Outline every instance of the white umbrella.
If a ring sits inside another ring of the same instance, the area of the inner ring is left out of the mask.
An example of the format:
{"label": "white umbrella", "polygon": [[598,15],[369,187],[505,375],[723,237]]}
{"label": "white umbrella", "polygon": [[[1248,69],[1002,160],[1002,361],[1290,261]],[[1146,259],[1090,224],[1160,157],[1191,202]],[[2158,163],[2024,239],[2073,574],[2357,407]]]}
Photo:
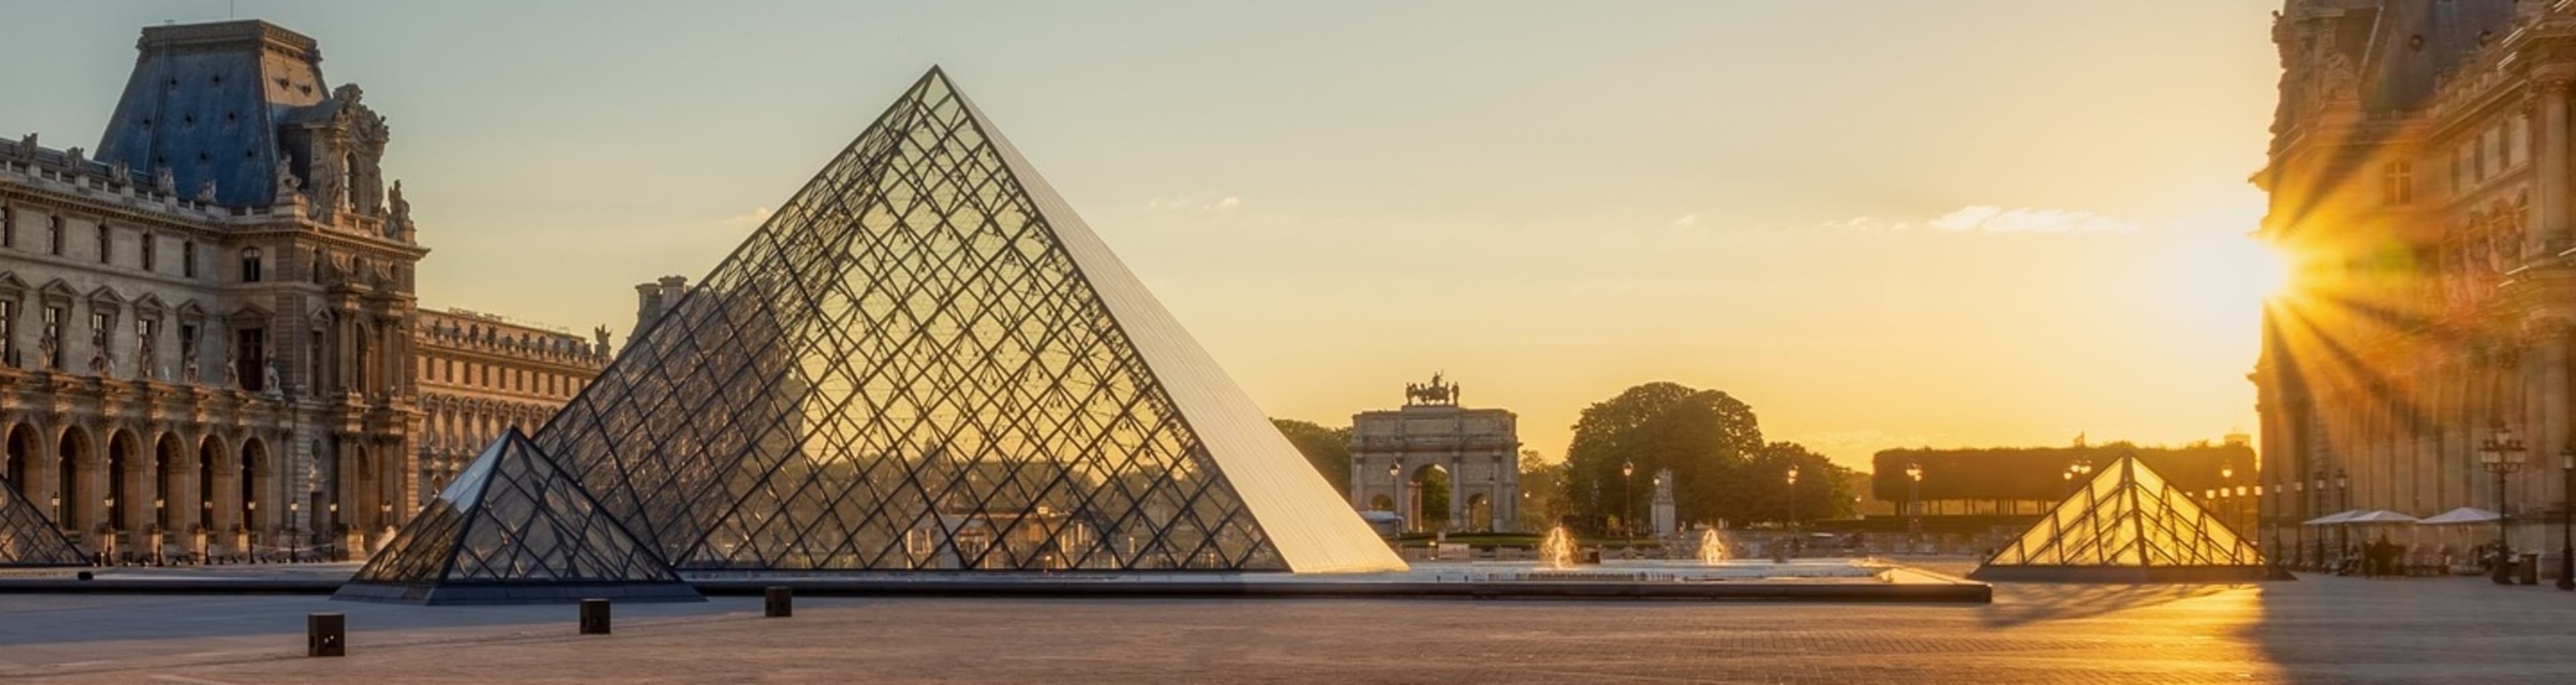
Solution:
{"label": "white umbrella", "polygon": [[2355,516],[2364,513],[2360,510],[2349,510],[2320,517],[2303,522],[2301,525],[2331,525],[2343,523]]}
{"label": "white umbrella", "polygon": [[2416,522],[2420,525],[2432,525],[2488,523],[2500,520],[2500,516],[2495,512],[2472,507],[2460,507]]}
{"label": "white umbrella", "polygon": [[2420,519],[2405,514],[2388,510],[2373,510],[2357,514],[2337,523],[2348,524],[2414,523]]}

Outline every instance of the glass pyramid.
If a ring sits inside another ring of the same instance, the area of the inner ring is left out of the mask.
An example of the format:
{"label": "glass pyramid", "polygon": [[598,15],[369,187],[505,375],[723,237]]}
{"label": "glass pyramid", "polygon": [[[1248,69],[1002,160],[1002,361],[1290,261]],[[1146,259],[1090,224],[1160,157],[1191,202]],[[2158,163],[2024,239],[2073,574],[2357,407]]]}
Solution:
{"label": "glass pyramid", "polygon": [[518,603],[602,598],[634,600],[702,600],[658,556],[607,515],[581,486],[514,427],[489,447],[336,594],[336,598],[430,603]]}
{"label": "glass pyramid", "polygon": [[2077,580],[2178,581],[2263,580],[2271,574],[2256,547],[2132,455],[2120,458],[1985,562],[1969,577],[1982,580]]}
{"label": "glass pyramid", "polygon": [[69,566],[85,566],[91,563],[70,540],[64,537],[54,523],[47,517],[11,483],[0,478],[0,567]]}
{"label": "glass pyramid", "polygon": [[918,80],[681,301],[641,330],[625,352],[536,436],[537,443],[577,472],[608,509],[682,569],[803,570],[1384,570],[1404,567],[1090,229],[937,68]]}

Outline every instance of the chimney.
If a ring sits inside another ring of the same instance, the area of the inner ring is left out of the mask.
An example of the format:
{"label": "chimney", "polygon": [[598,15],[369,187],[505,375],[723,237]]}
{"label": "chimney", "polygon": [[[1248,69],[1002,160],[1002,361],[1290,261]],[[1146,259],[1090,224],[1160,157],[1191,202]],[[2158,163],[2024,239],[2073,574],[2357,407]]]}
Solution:
{"label": "chimney", "polygon": [[643,333],[662,317],[684,297],[687,291],[687,280],[684,276],[664,276],[654,282],[643,283],[636,286],[639,300],[636,325],[630,334],[630,341],[639,339]]}

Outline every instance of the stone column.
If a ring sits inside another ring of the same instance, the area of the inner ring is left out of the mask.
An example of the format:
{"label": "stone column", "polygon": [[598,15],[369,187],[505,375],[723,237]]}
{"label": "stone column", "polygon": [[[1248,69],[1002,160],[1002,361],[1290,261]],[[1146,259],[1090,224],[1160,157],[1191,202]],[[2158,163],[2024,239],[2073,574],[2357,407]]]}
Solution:
{"label": "stone column", "polygon": [[61,470],[57,428],[50,423],[39,421],[30,424],[35,437],[35,443],[25,471],[28,482],[20,484],[22,493],[59,529],[71,527],[71,522],[56,501],[60,497],[63,474]]}
{"label": "stone column", "polygon": [[[212,515],[207,523],[209,528],[219,533],[228,534],[217,538],[220,544],[232,545],[228,535],[234,526],[246,526],[247,522],[242,520],[240,456],[235,454],[229,462],[217,454],[209,471],[211,482],[208,488],[212,495],[211,507]],[[208,436],[199,436],[199,459],[205,459],[210,456],[202,452],[202,446],[207,439],[221,440]]]}
{"label": "stone column", "polygon": [[2534,218],[2531,223],[2536,232],[2527,243],[2553,254],[2569,246],[2568,202],[2569,182],[2568,98],[2570,73],[2548,73],[2536,76],[2539,102],[2533,145],[2537,146]]}
{"label": "stone column", "polygon": [[2552,486],[2562,480],[2557,469],[2557,457],[2562,449],[2569,447],[2568,412],[2570,327],[2564,322],[2550,321],[2540,333],[2539,348],[2540,397],[2538,401],[2538,415],[2531,431],[2532,437],[2515,499],[2528,511],[2537,513],[2547,507]]}
{"label": "stone column", "polygon": [[1472,525],[1466,520],[1465,507],[1468,480],[1463,465],[1463,455],[1453,451],[1447,468],[1450,476],[1447,527],[1462,530],[1472,529]]}

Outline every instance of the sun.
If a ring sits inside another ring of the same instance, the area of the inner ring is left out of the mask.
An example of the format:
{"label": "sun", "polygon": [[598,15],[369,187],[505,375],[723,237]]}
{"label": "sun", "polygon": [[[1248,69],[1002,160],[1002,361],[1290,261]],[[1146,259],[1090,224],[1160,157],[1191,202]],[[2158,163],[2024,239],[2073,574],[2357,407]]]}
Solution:
{"label": "sun", "polygon": [[2212,303],[2233,306],[2262,304],[2284,297],[2291,291],[2293,267],[2288,257],[2272,246],[2250,236],[2235,235],[2207,238],[2191,248],[2186,269],[2198,283],[2199,295]]}
{"label": "sun", "polygon": [[2213,233],[2192,238],[2167,254],[2157,271],[2165,281],[2157,286],[2159,298],[2183,316],[2206,326],[2210,334],[2233,334],[2259,326],[2260,311],[2280,304],[2294,290],[2292,261],[2272,247],[2244,234]]}

